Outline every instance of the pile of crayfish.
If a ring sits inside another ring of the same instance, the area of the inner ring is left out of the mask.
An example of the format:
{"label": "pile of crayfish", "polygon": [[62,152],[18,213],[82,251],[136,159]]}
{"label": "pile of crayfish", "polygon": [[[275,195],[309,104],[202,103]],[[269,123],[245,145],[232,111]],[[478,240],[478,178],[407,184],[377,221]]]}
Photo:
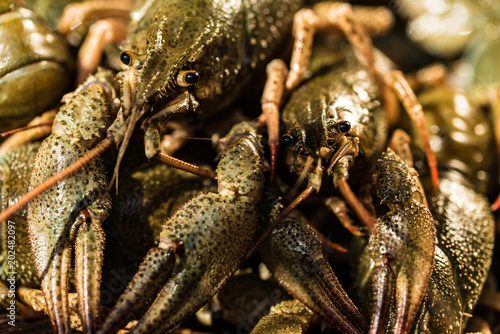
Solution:
{"label": "pile of crayfish", "polygon": [[375,4],[296,0],[158,0],[86,1],[0,0],[0,130],[4,132],[0,147],[0,331],[74,333],[431,333],[500,332],[500,275],[494,251],[499,194],[500,110],[500,7],[492,1],[444,0],[435,4],[405,0],[383,1]]}

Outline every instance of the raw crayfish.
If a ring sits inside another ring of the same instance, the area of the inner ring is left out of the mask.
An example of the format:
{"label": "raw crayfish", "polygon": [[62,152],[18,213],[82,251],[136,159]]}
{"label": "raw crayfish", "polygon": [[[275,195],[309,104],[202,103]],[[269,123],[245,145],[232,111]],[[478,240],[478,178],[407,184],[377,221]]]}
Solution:
{"label": "raw crayfish", "polygon": [[[491,149],[492,137],[487,121],[480,109],[471,105],[463,93],[447,87],[441,87],[419,95],[429,125],[434,127],[433,136],[441,181],[437,191],[430,186],[428,170],[421,169],[423,183],[427,189],[426,193],[429,198],[429,208],[433,216],[424,220],[433,223],[436,229],[436,240],[432,273],[427,271],[428,287],[419,293],[424,293],[421,307],[415,315],[415,322],[405,329],[412,332],[454,333],[463,329],[476,303],[490,267],[493,250],[494,234],[494,221],[488,200],[485,195],[487,188],[487,179],[478,180],[478,176],[485,175],[491,167],[492,162],[487,153]],[[380,263],[382,259],[393,271],[402,273],[398,275],[396,286],[413,285],[412,281],[405,277],[401,268],[408,270],[423,270],[414,261],[415,254],[409,255],[408,250],[395,248],[403,239],[403,230],[409,232],[411,226],[405,227],[409,220],[403,220],[385,227],[384,233],[380,234],[382,224],[377,225],[362,256],[356,274],[360,296],[370,295],[371,285],[376,286],[383,275],[372,276],[374,281],[367,279],[374,272],[373,261]],[[400,311],[400,307],[394,306],[390,300],[391,291],[373,290],[373,300],[377,300],[376,293],[386,301],[378,306],[381,310],[376,326],[372,320],[372,333],[396,330],[394,319]],[[481,157],[477,165],[466,164],[470,152],[478,153]],[[409,204],[403,204],[402,208],[391,211],[401,213],[409,209]],[[419,236],[423,231],[416,230],[412,237]],[[390,273],[385,276],[388,281],[394,279]],[[481,134],[476,133],[477,129],[483,129]],[[462,136],[469,139],[465,142],[461,140]],[[391,290],[390,281],[385,285]],[[420,241],[420,246],[426,244]]]}
{"label": "raw crayfish", "polygon": [[[115,171],[117,177],[119,165],[138,119],[144,118],[143,125],[145,132],[145,152],[147,157],[159,156],[169,159],[160,153],[160,132],[174,115],[196,110],[199,105],[207,114],[212,110],[220,110],[238,97],[237,91],[241,91],[254,71],[268,60],[286,38],[292,22],[292,16],[302,5],[301,1],[269,1],[228,3],[224,1],[208,1],[174,1],[170,2],[160,1],[136,2],[130,14],[132,21],[128,31],[126,49],[131,49],[122,53],[121,59],[125,64],[125,70],[119,73],[122,106],[114,121],[107,129],[107,137],[72,166],[68,166],[62,174],[37,188],[1,215],[3,220],[45,188],[50,186],[102,153],[114,143],[121,144]],[[98,10],[114,6],[106,2],[92,2]],[[89,12],[82,10],[85,15]]]}
{"label": "raw crayfish", "polygon": [[[190,200],[176,212],[163,226],[158,246],[150,250],[133,280],[119,300],[99,331],[103,333],[112,332],[123,326],[132,313],[150,299],[154,299],[147,312],[139,321],[133,332],[159,332],[169,330],[206,303],[241,264],[264,228],[260,225],[257,205],[264,189],[264,178],[261,157],[263,151],[255,132],[255,125],[241,122],[222,140],[223,154],[217,168],[219,194],[203,193]],[[322,314],[332,325],[352,333],[359,333],[365,325],[362,317],[336,280],[331,269],[321,254],[320,242],[302,227],[296,227],[293,236],[301,241],[305,249],[285,248],[281,252],[297,253],[296,257],[279,264],[280,269],[272,268],[283,275],[280,279],[294,289],[290,292]],[[277,246],[261,251],[270,254],[267,258],[278,264],[283,258],[276,250],[283,247]],[[303,256],[311,252],[311,263],[300,269]],[[275,234],[270,240],[282,240],[293,235]],[[316,286],[302,280],[310,275],[315,276]],[[323,285],[336,288],[326,295]],[[264,206],[271,206],[267,197]],[[276,211],[273,205],[266,210]],[[250,169],[244,164],[252,162]],[[323,296],[316,301],[316,296]]]}

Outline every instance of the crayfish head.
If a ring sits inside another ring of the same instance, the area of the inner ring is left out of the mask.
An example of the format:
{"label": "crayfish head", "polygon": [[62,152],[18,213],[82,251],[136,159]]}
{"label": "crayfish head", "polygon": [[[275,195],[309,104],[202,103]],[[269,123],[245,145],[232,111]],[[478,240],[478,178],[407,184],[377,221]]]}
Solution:
{"label": "crayfish head", "polygon": [[[137,2],[131,14],[132,21],[124,51],[120,58],[126,69],[132,68],[138,70],[136,100],[146,102],[152,105],[169,101],[177,96],[189,93],[191,99],[203,104],[204,112],[208,109],[218,109],[229,104],[236,94],[226,94],[229,92],[234,93],[235,85],[240,85],[244,74],[242,66],[248,62],[244,52],[246,40],[237,31],[243,28],[240,21],[234,22],[228,20],[241,11],[240,2],[183,1],[171,1],[167,6],[164,1]],[[228,37],[236,34],[234,38]]]}
{"label": "crayfish head", "polygon": [[[167,6],[169,12],[161,2],[152,2],[145,9],[144,5],[138,4],[131,14],[133,23],[128,34],[129,38],[120,57],[124,70],[133,70],[137,72],[134,98],[137,104],[147,104],[154,105],[160,102],[166,102],[188,92],[194,96],[194,87],[200,79],[200,74],[196,68],[196,61],[202,54],[199,43],[208,24],[206,16],[195,14],[200,10],[195,3],[182,1],[173,6]],[[136,105],[136,109],[141,109],[142,105]]]}

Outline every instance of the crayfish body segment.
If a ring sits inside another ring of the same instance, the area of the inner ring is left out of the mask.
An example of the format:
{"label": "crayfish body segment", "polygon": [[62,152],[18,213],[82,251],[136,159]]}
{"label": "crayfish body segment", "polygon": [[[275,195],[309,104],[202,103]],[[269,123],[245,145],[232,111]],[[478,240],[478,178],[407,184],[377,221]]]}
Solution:
{"label": "crayfish body segment", "polygon": [[[19,273],[16,280],[20,285],[33,288],[39,286],[39,281],[29,248],[28,241],[28,235],[26,219],[26,208],[18,212],[7,221],[1,223],[0,227],[2,244],[1,248],[2,252],[0,256],[0,276],[3,282],[8,278],[8,272],[15,272]],[[14,149],[3,155],[0,159],[1,204],[3,208],[18,199],[21,194],[26,192],[28,185],[32,167],[40,143],[33,143]],[[9,263],[9,249],[11,255],[15,254],[15,261]],[[8,237],[9,230],[14,230],[15,233],[10,232],[11,238]],[[9,268],[9,264],[13,264],[13,268]]]}
{"label": "crayfish body segment", "polygon": [[0,33],[2,37],[0,43],[0,116],[1,122],[0,131],[10,130],[26,123],[36,116],[40,114],[53,104],[57,103],[69,82],[69,77],[68,73],[72,65],[70,54],[68,49],[61,37],[49,29],[43,21],[33,12],[25,8],[12,5],[12,1],[2,0],[0,4]]}
{"label": "crayfish body segment", "polygon": [[[487,118],[483,111],[466,98],[463,92],[445,87],[422,93],[420,97],[430,123],[439,128],[433,140],[440,143],[436,152],[440,169],[440,173],[443,183],[429,200],[429,206],[436,220],[437,236],[437,244],[449,260],[453,269],[453,277],[461,306],[461,312],[457,312],[459,321],[467,313],[471,313],[477,302],[490,268],[493,251],[495,228],[494,220],[486,194],[490,185],[488,175],[492,175],[493,160],[490,153],[493,148],[493,133]],[[476,164],[469,164],[471,154],[481,158]],[[464,126],[457,126],[459,119]],[[466,317],[461,323],[466,324]],[[460,140],[467,137],[467,141]],[[455,328],[460,326],[454,323]]]}

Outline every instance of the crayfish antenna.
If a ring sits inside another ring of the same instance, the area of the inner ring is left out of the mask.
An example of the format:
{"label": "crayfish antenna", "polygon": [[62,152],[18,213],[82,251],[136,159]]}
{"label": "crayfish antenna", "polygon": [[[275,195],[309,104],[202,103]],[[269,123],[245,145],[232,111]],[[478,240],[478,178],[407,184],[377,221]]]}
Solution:
{"label": "crayfish antenna", "polygon": [[249,250],[246,256],[246,260],[259,248],[266,238],[270,236],[274,230],[287,216],[315,190],[314,186],[309,186],[291,203],[287,206],[264,232]]}
{"label": "crayfish antenna", "polygon": [[163,153],[159,153],[154,157],[162,163],[169,166],[189,173],[203,177],[211,179],[215,179],[217,176],[216,172],[212,171],[211,170],[194,165],[188,163]]}
{"label": "crayfish antenna", "polygon": [[52,120],[44,121],[34,125],[29,125],[15,129],[1,133],[0,136],[5,137],[9,136],[16,133],[45,126],[51,126],[53,123],[53,118]]}
{"label": "crayfish antenna", "polygon": [[401,71],[391,71],[390,76],[390,80],[387,84],[392,87],[413,121],[416,125],[423,141],[426,153],[427,161],[430,171],[434,190],[436,190],[438,186],[438,178],[437,161],[434,153],[431,147],[429,132],[428,132],[422,108],[409,84]]}
{"label": "crayfish antenna", "polygon": [[[141,116],[145,113],[145,109],[143,108],[142,112],[138,113],[134,108],[131,113],[131,114],[124,125],[126,129],[122,137],[115,141],[120,144],[117,160],[112,178],[108,187],[109,190],[117,179],[118,181],[119,172],[119,168],[122,160],[125,154],[126,149],[131,138],[135,125]],[[117,185],[116,190],[118,194],[118,187]],[[124,128],[120,127],[120,130]]]}

